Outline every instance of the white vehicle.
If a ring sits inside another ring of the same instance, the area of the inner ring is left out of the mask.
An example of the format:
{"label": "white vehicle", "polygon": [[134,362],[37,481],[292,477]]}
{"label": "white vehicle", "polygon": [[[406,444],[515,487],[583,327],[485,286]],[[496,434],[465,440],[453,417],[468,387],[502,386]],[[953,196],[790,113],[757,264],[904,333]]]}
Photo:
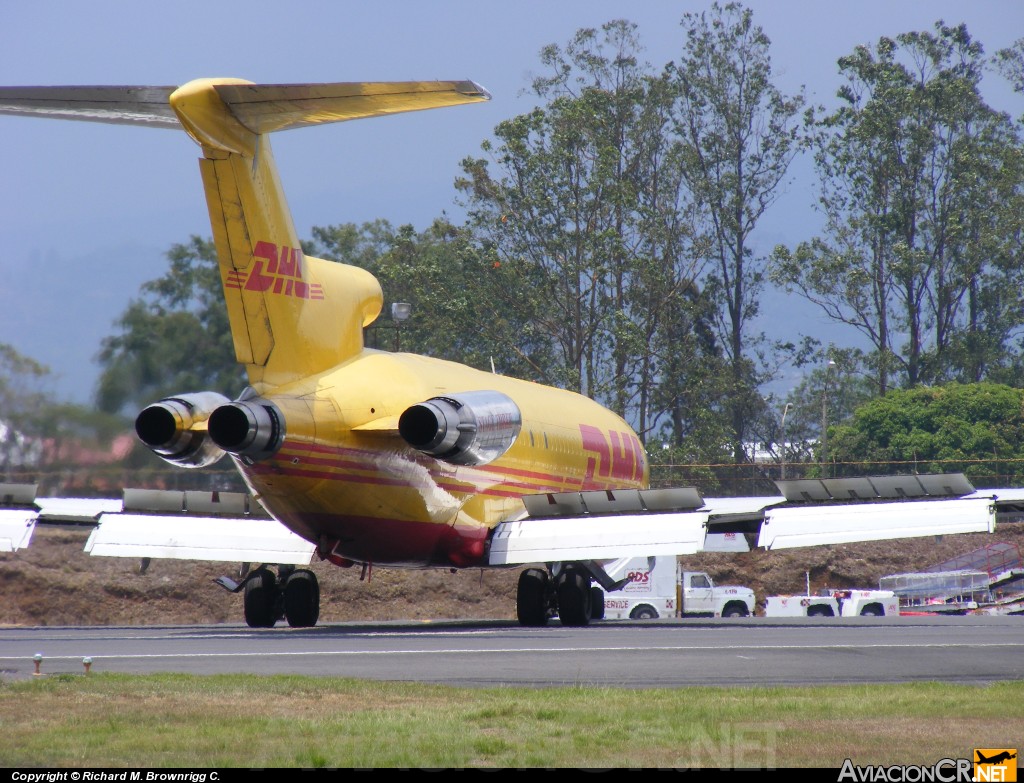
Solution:
{"label": "white vehicle", "polygon": [[769,617],[826,616],[854,617],[859,616],[895,616],[900,614],[899,600],[893,591],[881,590],[830,589],[817,596],[804,595],[770,596],[766,598],[765,615]]}
{"label": "white vehicle", "polygon": [[893,591],[885,590],[864,590],[851,589],[847,590],[834,590],[830,591],[839,602],[842,617],[867,616],[896,616],[900,615],[899,599]]}
{"label": "white vehicle", "polygon": [[[714,617],[748,616],[753,613],[755,603],[754,592],[745,586],[715,586],[708,573],[680,570],[676,556],[647,557],[625,558],[606,566],[606,572],[616,580],[629,577],[630,581],[621,590],[606,592],[596,587],[594,597],[603,596],[603,612],[598,608],[594,618],[621,619],[646,619],[701,616]],[[595,607],[601,603],[595,599]]]}

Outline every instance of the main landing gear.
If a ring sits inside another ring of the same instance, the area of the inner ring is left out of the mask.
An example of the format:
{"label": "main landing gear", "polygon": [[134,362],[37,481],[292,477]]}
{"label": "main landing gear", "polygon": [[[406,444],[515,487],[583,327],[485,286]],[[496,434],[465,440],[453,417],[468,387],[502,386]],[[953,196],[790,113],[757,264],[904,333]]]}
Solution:
{"label": "main landing gear", "polygon": [[547,569],[533,568],[523,571],[520,575],[517,591],[517,616],[521,626],[545,626],[549,619],[557,615],[563,626],[587,626],[591,620],[603,619],[604,615],[604,592],[592,583],[597,580],[606,590],[618,589],[626,582],[613,582],[601,568],[592,562],[579,563],[553,564]]}
{"label": "main landing gear", "polygon": [[319,617],[320,594],[317,577],[311,570],[297,569],[291,566],[281,566],[277,576],[266,566],[262,566],[249,574],[240,589],[244,590],[244,614],[247,625],[254,628],[271,628],[280,619],[285,618],[291,627],[314,627]]}

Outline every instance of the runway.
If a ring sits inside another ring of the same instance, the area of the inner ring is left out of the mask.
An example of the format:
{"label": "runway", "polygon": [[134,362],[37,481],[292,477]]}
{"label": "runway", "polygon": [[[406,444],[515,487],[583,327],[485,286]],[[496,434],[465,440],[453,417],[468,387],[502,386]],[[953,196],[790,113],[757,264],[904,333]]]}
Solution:
{"label": "runway", "polygon": [[915,617],[873,618],[728,619],[600,622],[584,628],[523,628],[514,623],[496,621],[345,623],[306,629],[253,629],[238,625],[154,627],[10,627],[0,629],[0,679],[33,678],[36,654],[41,655],[40,674],[83,673],[85,657],[91,659],[90,672],[221,674],[225,673],[294,674],[442,684],[471,687],[588,685],[637,688],[709,685],[804,685],[936,681],[979,684],[1024,678],[1024,617]]}

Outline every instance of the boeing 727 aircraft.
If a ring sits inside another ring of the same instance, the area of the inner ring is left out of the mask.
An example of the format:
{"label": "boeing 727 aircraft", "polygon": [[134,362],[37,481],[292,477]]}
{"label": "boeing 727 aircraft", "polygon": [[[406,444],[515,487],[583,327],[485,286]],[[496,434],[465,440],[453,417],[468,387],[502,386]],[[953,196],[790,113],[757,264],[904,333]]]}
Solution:
{"label": "boeing 727 aircraft", "polygon": [[[365,348],[362,331],[380,314],[384,295],[377,280],[362,269],[304,255],[281,187],[268,139],[270,133],[311,125],[486,101],[489,94],[471,81],[262,85],[227,78],[195,80],[179,87],[0,87],[0,113],[183,129],[201,148],[200,166],[237,360],[247,368],[248,386],[233,402],[215,393],[191,390],[148,406],[136,417],[137,436],[162,459],[185,468],[203,467],[229,454],[254,496],[272,517],[310,544],[316,556],[338,565],[468,568],[533,563],[520,577],[516,613],[524,625],[543,625],[555,612],[563,624],[584,625],[592,618],[592,581],[616,589],[600,563],[623,556],[691,553],[708,547],[714,533],[701,499],[688,503],[678,494],[648,489],[648,460],[639,439],[623,419],[584,396],[416,355]],[[243,583],[245,620],[252,627],[269,627],[283,615],[291,626],[314,626],[319,616],[319,590],[314,572],[272,561],[250,572]],[[781,521],[772,530],[797,545],[991,529],[994,511],[968,521],[927,518],[900,527],[888,519],[839,523],[824,537],[784,531]],[[722,510],[721,521],[739,520],[747,510]],[[763,499],[758,509],[784,499]],[[641,514],[656,509],[683,513]]]}

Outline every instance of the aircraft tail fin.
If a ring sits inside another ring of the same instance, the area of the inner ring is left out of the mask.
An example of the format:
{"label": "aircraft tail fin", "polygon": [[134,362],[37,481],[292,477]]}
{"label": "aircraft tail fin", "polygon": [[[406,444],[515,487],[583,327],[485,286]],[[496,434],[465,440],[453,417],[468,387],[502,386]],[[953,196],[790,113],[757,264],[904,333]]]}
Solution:
{"label": "aircraft tail fin", "polygon": [[377,317],[383,302],[378,282],[365,270],[304,256],[280,183],[266,134],[294,128],[489,100],[488,92],[471,81],[334,83],[330,84],[261,85],[234,79],[200,79],[179,87],[0,87],[0,113],[184,129],[204,150],[200,163],[237,359],[247,366],[250,382],[259,392],[264,385],[280,385],[327,369],[362,351],[362,329]]}

